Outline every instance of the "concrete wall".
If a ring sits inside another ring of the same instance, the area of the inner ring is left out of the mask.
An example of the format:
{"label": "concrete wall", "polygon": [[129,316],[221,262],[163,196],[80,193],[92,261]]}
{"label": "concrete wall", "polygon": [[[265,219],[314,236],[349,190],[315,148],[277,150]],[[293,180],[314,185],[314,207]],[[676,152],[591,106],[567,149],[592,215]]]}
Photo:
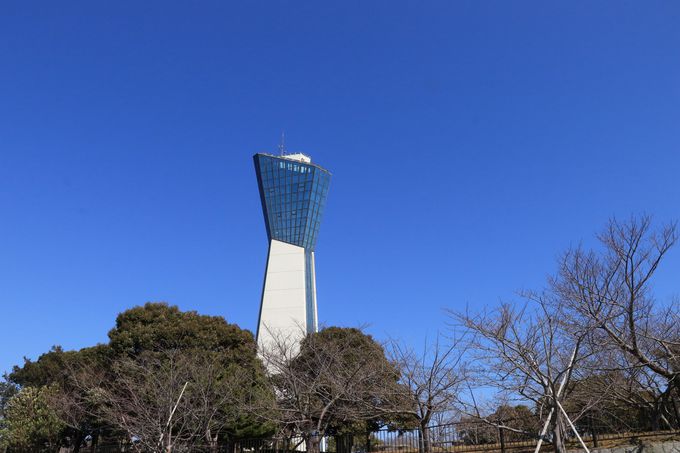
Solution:
{"label": "concrete wall", "polygon": [[275,338],[285,337],[291,342],[297,343],[305,335],[306,317],[305,274],[305,253],[304,248],[272,239],[270,246],[261,305],[257,336],[258,348],[265,348]]}
{"label": "concrete wall", "polygon": [[[591,450],[592,453],[680,453],[680,441],[654,442],[645,441],[638,445],[621,446],[610,448],[600,448]],[[572,450],[573,452],[582,451],[584,450]]]}

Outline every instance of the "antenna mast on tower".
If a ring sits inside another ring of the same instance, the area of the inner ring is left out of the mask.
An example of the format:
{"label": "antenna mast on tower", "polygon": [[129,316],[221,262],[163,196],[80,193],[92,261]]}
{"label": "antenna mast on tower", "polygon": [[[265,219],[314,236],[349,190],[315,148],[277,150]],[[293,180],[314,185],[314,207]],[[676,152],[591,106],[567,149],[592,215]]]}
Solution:
{"label": "antenna mast on tower", "polygon": [[282,156],[284,155],[286,150],[285,145],[285,132],[282,132],[279,147],[280,155]]}

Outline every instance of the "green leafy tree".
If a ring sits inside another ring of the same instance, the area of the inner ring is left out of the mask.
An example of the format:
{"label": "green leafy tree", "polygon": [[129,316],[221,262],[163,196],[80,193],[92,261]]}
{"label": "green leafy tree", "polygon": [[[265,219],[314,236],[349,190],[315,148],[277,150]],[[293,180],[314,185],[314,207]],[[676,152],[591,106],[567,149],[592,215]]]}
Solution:
{"label": "green leafy tree", "polygon": [[57,382],[62,383],[66,376],[64,364],[68,356],[76,354],[75,351],[66,352],[59,346],[53,346],[51,350],[46,353],[40,355],[36,361],[32,361],[25,357],[23,366],[14,366],[12,371],[7,378],[12,382],[23,387],[39,387],[49,385]]}
{"label": "green leafy tree", "polygon": [[5,425],[3,429],[3,439],[9,447],[33,451],[53,448],[59,443],[59,437],[64,425],[49,402],[57,390],[51,386],[29,387],[24,388],[11,398],[8,402],[5,409]]}
{"label": "green leafy tree", "polygon": [[16,394],[18,390],[16,385],[6,379],[0,382],[0,419],[3,418],[6,405],[11,398]]}
{"label": "green leafy tree", "polygon": [[42,388],[48,386],[52,389],[50,393],[50,403],[57,415],[63,423],[63,429],[61,433],[61,442],[72,447],[74,452],[78,452],[86,436],[91,436],[96,443],[102,432],[110,431],[109,427],[101,423],[96,414],[97,409],[88,398],[87,393],[82,391],[76,381],[76,377],[81,378],[82,369],[96,369],[104,371],[110,369],[111,357],[111,349],[106,345],[98,345],[76,351],[64,351],[61,347],[56,346],[46,353],[42,354],[35,362],[26,358],[23,367],[15,366],[8,377],[9,382],[24,388]]}
{"label": "green leafy tree", "polygon": [[[195,312],[182,312],[176,307],[161,303],[148,303],[121,313],[117,318],[115,327],[109,332],[110,346],[113,356],[110,369],[113,376],[95,387],[103,409],[101,416],[129,436],[140,437],[150,450],[161,447],[168,451],[176,446],[194,445],[201,442],[215,447],[219,443],[245,437],[254,437],[271,433],[272,427],[255,419],[250,409],[254,401],[273,398],[263,367],[257,358],[255,341],[251,333],[225,321],[222,317],[200,315]],[[175,404],[180,405],[170,421],[168,416]],[[158,419],[164,419],[165,423],[158,424]],[[92,370],[91,376],[96,375],[97,370]]]}
{"label": "green leafy tree", "polygon": [[194,450],[205,444],[217,450],[218,444],[243,436],[253,437],[271,433],[264,427],[248,416],[248,401],[255,396],[247,390],[252,381],[252,371],[233,364],[225,366],[219,353],[196,350],[169,350],[163,351],[144,352],[132,357],[120,357],[113,363],[111,374],[113,379],[90,391],[101,407],[100,416],[106,421],[125,433],[127,438],[136,438],[145,451],[157,452],[179,450]]}
{"label": "green leafy tree", "polygon": [[318,452],[322,435],[346,432],[366,428],[365,422],[375,421],[381,413],[395,413],[390,407],[397,392],[399,374],[397,368],[386,359],[383,347],[370,336],[355,328],[329,327],[317,333],[308,334],[300,344],[299,349],[284,338],[273,340],[261,353],[270,372],[277,396],[277,406],[269,409],[263,407],[258,411],[262,417],[275,421],[290,433],[300,434],[306,443],[308,452]]}
{"label": "green leafy tree", "polygon": [[7,381],[6,376],[4,381],[0,382],[0,451],[4,451],[7,446],[6,419],[6,410],[9,400],[18,392],[16,385],[8,381]]}
{"label": "green leafy tree", "polygon": [[159,351],[197,349],[221,352],[227,360],[250,365],[256,360],[256,346],[252,333],[226,321],[223,317],[202,315],[194,311],[182,311],[176,306],[171,306],[165,303],[148,303],[143,306],[134,307],[119,314],[114,328],[109,332],[110,346],[115,355],[135,355],[145,351]]}
{"label": "green leafy tree", "polygon": [[504,429],[505,442],[520,441],[535,438],[541,429],[540,420],[536,414],[529,406],[520,404],[515,406],[504,404],[497,408],[495,412],[486,418]]}
{"label": "green leafy tree", "polygon": [[[164,303],[148,303],[119,314],[115,326],[109,333],[109,344],[73,351],[64,351],[57,346],[34,361],[26,359],[23,366],[14,368],[8,379],[11,384],[26,388],[40,389],[51,386],[50,402],[62,423],[61,440],[77,451],[86,436],[91,435],[95,441],[101,436],[112,436],[125,441],[149,432],[145,424],[149,420],[135,416],[143,412],[167,419],[169,400],[174,405],[184,383],[188,383],[181,402],[191,408],[191,442],[202,442],[211,445],[244,437],[254,437],[271,432],[273,428],[256,420],[249,408],[252,402],[262,398],[273,398],[264,370],[256,355],[256,345],[251,333],[225,321],[223,317],[199,315],[195,312],[185,312]],[[172,425],[152,435],[157,440],[164,431],[168,439],[173,439]],[[137,412],[133,411],[131,401],[135,402]]]}

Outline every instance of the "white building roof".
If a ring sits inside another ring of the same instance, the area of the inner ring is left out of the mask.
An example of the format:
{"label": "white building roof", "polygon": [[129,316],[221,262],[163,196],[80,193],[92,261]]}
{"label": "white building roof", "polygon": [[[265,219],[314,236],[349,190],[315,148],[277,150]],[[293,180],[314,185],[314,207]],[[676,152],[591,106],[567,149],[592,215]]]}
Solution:
{"label": "white building roof", "polygon": [[295,153],[291,154],[288,154],[280,156],[285,159],[302,162],[305,163],[311,163],[311,157],[301,153]]}

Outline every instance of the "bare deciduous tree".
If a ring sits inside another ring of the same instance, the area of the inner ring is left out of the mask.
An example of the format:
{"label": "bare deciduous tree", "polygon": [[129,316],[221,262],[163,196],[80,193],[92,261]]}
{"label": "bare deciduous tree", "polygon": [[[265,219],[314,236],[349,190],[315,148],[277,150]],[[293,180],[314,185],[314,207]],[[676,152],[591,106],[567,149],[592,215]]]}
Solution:
{"label": "bare deciduous tree", "polygon": [[431,453],[430,424],[436,416],[451,413],[454,409],[460,393],[468,377],[465,359],[466,349],[461,337],[453,337],[447,345],[442,344],[442,339],[439,334],[433,343],[426,343],[422,352],[418,353],[411,348],[403,345],[396,341],[389,342],[388,356],[399,368],[404,392],[403,399],[406,403],[400,406],[404,414],[414,419],[417,423],[420,434],[419,441],[419,451],[426,453]]}
{"label": "bare deciduous tree", "polygon": [[[479,385],[498,389],[504,398],[532,401],[538,409],[539,415],[544,422],[544,430],[549,427],[551,432],[551,440],[556,452],[566,452],[565,437],[568,423],[576,421],[581,414],[571,414],[566,418],[564,407],[570,397],[571,384],[573,380],[582,378],[585,362],[590,355],[585,346],[587,331],[572,331],[563,321],[564,315],[553,295],[527,293],[528,302],[522,306],[502,304],[498,309],[480,314],[452,313],[456,322],[469,330],[471,352],[477,363],[475,373]],[[473,396],[467,411],[479,419],[487,420]],[[504,429],[513,430],[513,426],[503,426]],[[499,423],[495,419],[488,422]]]}
{"label": "bare deciduous tree", "polygon": [[[644,368],[665,380],[668,388],[659,392],[669,398],[674,389],[676,396],[680,395],[680,329],[677,303],[663,308],[657,305],[651,290],[651,281],[661,262],[677,240],[676,225],[670,224],[654,230],[650,216],[632,217],[623,223],[613,218],[598,238],[602,247],[598,250],[587,250],[582,247],[576,247],[566,252],[561,258],[559,272],[551,283],[553,288],[565,303],[569,316],[574,324],[589,326],[593,332],[593,342],[603,348],[610,347],[616,348],[623,356],[619,362],[621,369]],[[680,413],[674,415],[680,423]]]}
{"label": "bare deciduous tree", "polygon": [[597,406],[588,411],[589,423],[582,425],[591,431],[595,428],[615,432],[644,431],[675,428],[675,413],[674,406],[675,402],[670,393],[673,389],[668,386],[665,379],[647,368],[638,366],[635,359],[595,336],[596,345],[591,346],[596,352],[589,364],[592,369],[590,374],[585,380],[574,383],[572,409],[579,406],[579,393],[585,401],[589,401],[597,394],[600,401]]}
{"label": "bare deciduous tree", "polygon": [[[139,450],[157,452],[188,451],[198,445],[207,445],[216,450],[218,441],[225,430],[246,414],[252,397],[251,388],[253,380],[252,370],[246,370],[234,364],[226,367],[219,352],[191,350],[165,350],[143,352],[136,356],[118,358],[109,370],[74,370],[71,374],[78,389],[87,396],[88,405],[99,418],[126,435],[128,440]],[[65,395],[65,399],[82,409],[81,401]]]}

